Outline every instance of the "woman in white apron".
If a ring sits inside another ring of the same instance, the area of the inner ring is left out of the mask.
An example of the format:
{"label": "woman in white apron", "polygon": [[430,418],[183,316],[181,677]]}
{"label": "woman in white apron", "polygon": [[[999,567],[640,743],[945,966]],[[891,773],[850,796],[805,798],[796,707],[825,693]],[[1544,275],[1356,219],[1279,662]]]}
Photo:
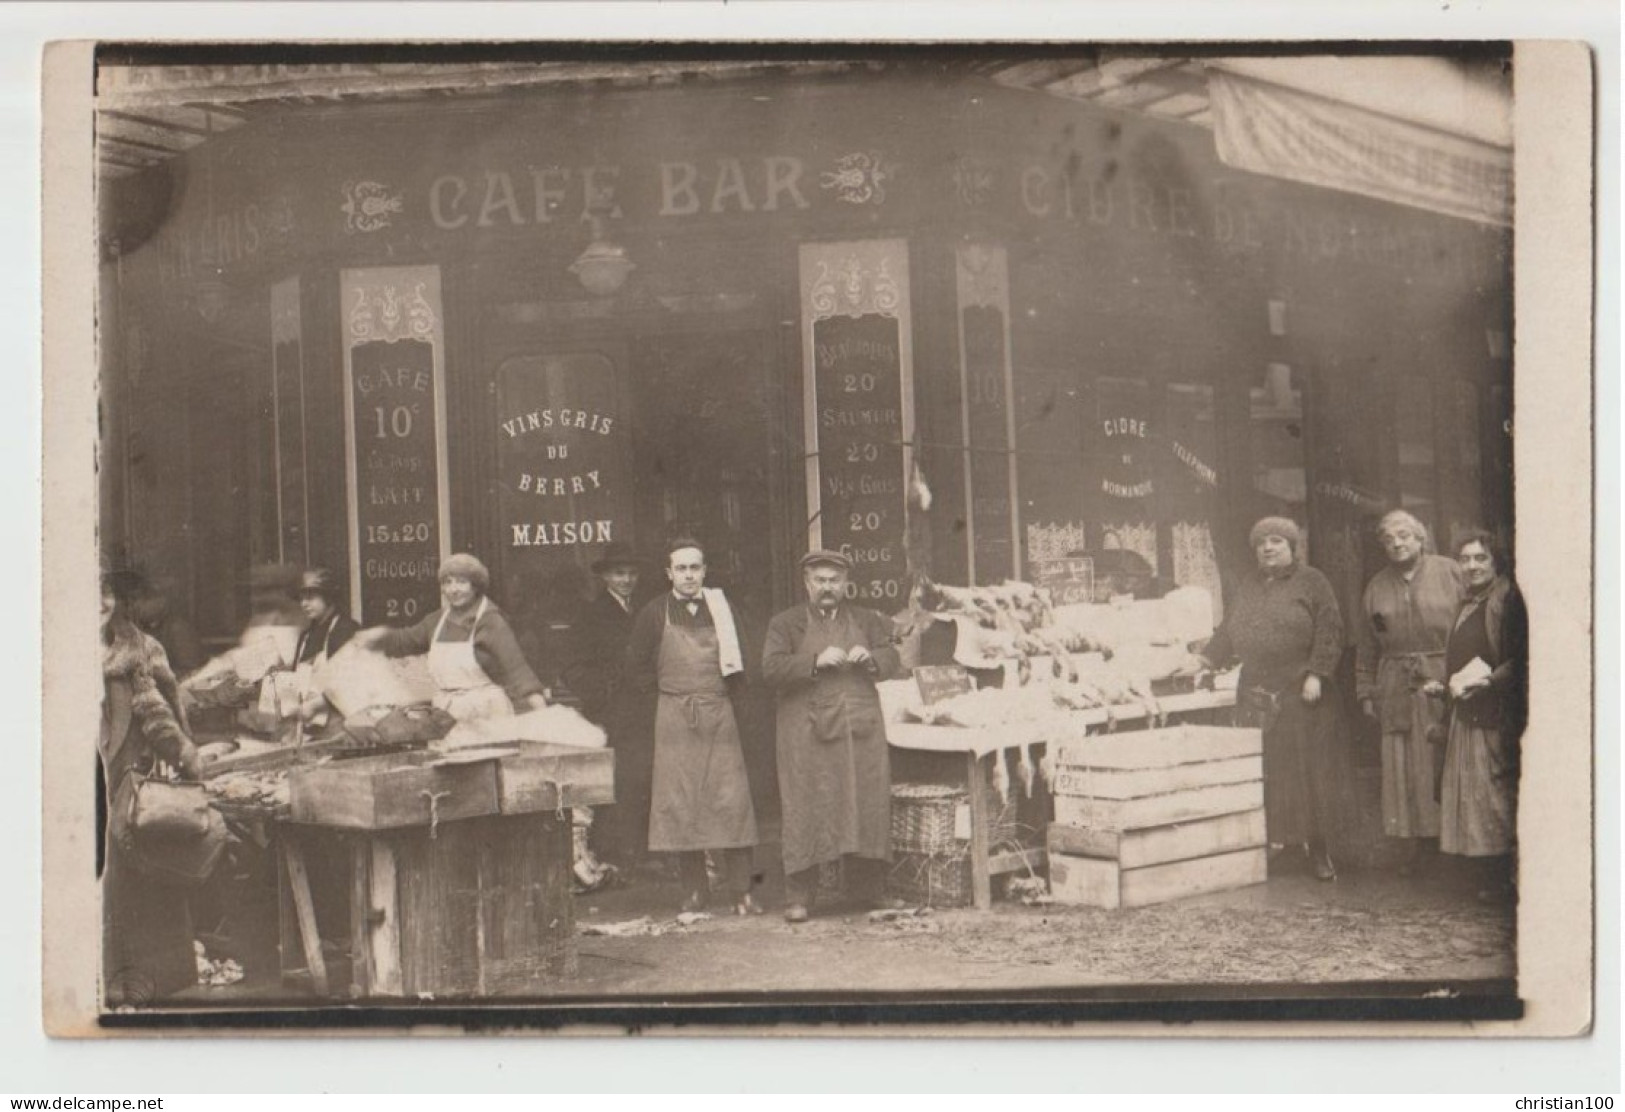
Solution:
{"label": "woman in white apron", "polygon": [[438,569],[443,606],[410,628],[372,628],[359,635],[358,642],[392,656],[426,654],[428,669],[436,687],[435,704],[461,723],[511,717],[518,706],[528,709],[546,706],[544,689],[523,654],[513,630],[499,608],[486,597],[490,576],[483,563],[469,554],[449,556]]}
{"label": "woman in white apron", "polygon": [[[515,635],[500,609],[486,597],[490,576],[482,562],[468,554],[456,554],[441,563],[439,578],[444,606],[409,629],[370,629],[359,635],[358,642],[395,656],[427,653],[427,667],[437,690],[433,702],[461,724],[513,717],[516,706],[531,710],[546,706],[545,691],[523,654]],[[573,870],[579,890],[591,890],[611,881],[615,870],[598,862],[588,847],[587,831],[592,819],[590,808],[573,808]]]}
{"label": "woman in white apron", "polygon": [[301,575],[298,594],[300,607],[309,622],[297,642],[294,660],[294,684],[299,700],[299,717],[317,730],[328,724],[332,712],[321,690],[320,672],[330,658],[358,632],[358,625],[338,607],[336,580],[326,568],[309,568]]}

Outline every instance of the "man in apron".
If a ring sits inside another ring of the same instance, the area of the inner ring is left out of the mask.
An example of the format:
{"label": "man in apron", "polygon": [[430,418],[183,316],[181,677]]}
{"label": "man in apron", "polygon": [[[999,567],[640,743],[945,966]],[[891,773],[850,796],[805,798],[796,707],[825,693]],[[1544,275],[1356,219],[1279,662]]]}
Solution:
{"label": "man in apron", "polygon": [[808,918],[817,887],[820,864],[842,860],[854,895],[870,907],[901,906],[884,898],[890,822],[890,769],[883,714],[875,684],[898,675],[901,665],[887,617],[846,601],[851,562],[840,552],[816,549],[801,560],[808,600],[775,616],[768,629],[763,661],[764,681],[778,692],[777,740],[778,774],[783,814],[782,843],[786,883],[786,920],[800,923]]}
{"label": "man in apron", "polygon": [[330,717],[328,704],[322,693],[319,672],[328,660],[358,632],[357,624],[338,608],[336,582],[331,572],[324,568],[309,568],[301,576],[298,592],[300,608],[309,621],[296,646],[294,677],[299,699],[299,716],[308,724],[318,730],[327,725]]}
{"label": "man in apron", "polygon": [[729,894],[739,915],[762,913],[751,892],[752,849],[759,838],[732,697],[734,688],[743,683],[743,659],[732,609],[721,591],[704,588],[705,556],[698,542],[684,538],[669,545],[667,575],[674,589],[645,605],[636,618],[627,648],[627,677],[640,689],[657,691],[649,840],[651,851],[678,853],[687,911],[703,909],[709,898],[705,851],[719,852]]}

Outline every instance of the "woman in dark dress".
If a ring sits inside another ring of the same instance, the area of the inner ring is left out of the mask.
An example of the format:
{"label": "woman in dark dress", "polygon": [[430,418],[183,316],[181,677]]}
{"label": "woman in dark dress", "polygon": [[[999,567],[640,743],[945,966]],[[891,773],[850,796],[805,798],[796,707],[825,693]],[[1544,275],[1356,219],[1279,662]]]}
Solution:
{"label": "woman in dark dress", "polygon": [[1343,622],[1334,592],[1323,574],[1300,561],[1301,533],[1289,519],[1272,517],[1259,521],[1249,534],[1258,569],[1240,582],[1223,621],[1202,655],[1212,667],[1240,661],[1237,722],[1262,728],[1266,818],[1269,840],[1276,845],[1305,847],[1319,879],[1335,880],[1336,871],[1325,842],[1330,823],[1326,763],[1339,726],[1330,682],[1343,648]]}
{"label": "woman in dark dress", "polygon": [[103,878],[103,998],[108,1007],[144,1004],[194,984],[197,976],[187,886],[146,871],[124,844],[130,833],[119,806],[129,776],[154,774],[161,760],[186,779],[196,779],[200,770],[197,751],[187,732],[176,681],[161,645],[137,627],[127,613],[131,599],[118,576],[107,576],[102,583],[101,634],[104,692],[99,749],[108,809]]}
{"label": "woman in dark dress", "polygon": [[1526,718],[1527,617],[1519,592],[1506,572],[1507,562],[1489,533],[1472,532],[1458,545],[1457,554],[1467,591],[1445,649],[1447,682],[1432,685],[1429,692],[1448,700],[1449,728],[1441,789],[1441,851],[1481,861],[1479,898],[1492,900],[1510,891],[1510,866],[1514,849],[1520,739]]}

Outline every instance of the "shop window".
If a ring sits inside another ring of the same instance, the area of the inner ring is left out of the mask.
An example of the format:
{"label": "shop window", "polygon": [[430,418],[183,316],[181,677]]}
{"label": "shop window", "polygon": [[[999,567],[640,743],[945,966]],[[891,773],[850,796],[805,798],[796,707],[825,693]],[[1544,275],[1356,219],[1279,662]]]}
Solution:
{"label": "shop window", "polygon": [[1437,500],[1433,384],[1429,378],[1419,376],[1401,378],[1396,384],[1394,416],[1401,506],[1422,521],[1436,539],[1440,539]]}
{"label": "shop window", "polygon": [[1219,478],[1214,389],[1210,385],[1195,383],[1170,383],[1165,390],[1163,425],[1159,454],[1160,472],[1157,495],[1158,515],[1166,527],[1163,540],[1168,552],[1167,577],[1178,587],[1200,587],[1208,592],[1213,602],[1215,621],[1222,616],[1222,590],[1214,536]]}
{"label": "shop window", "polygon": [[1249,395],[1251,463],[1252,473],[1253,519],[1271,515],[1287,517],[1306,527],[1307,485],[1304,390],[1299,372],[1287,364],[1269,363],[1253,383]]}
{"label": "shop window", "polygon": [[1082,407],[1074,372],[1050,367],[1024,367],[1015,377],[1017,470],[1025,564],[1065,557],[1069,552],[1087,547],[1082,469]]}
{"label": "shop window", "polygon": [[299,279],[295,277],[276,284],[271,291],[272,383],[274,424],[279,562],[310,563],[308,532],[309,511],[306,476],[307,452],[305,421],[304,361]]}
{"label": "shop window", "polygon": [[771,423],[762,340],[752,335],[677,336],[646,340],[634,348],[638,544],[648,547],[659,584],[664,583],[655,549],[676,529],[692,530],[706,546],[709,584],[727,589],[736,602],[754,614],[772,612],[774,518],[771,513],[769,468]]}
{"label": "shop window", "polygon": [[1009,301],[1006,253],[1002,247],[964,243],[956,252],[961,376],[961,413],[964,454],[967,537],[966,550],[973,583],[992,584],[1017,575],[1015,540],[1019,518],[1014,504],[1016,473],[1012,457],[1009,346]]}
{"label": "shop window", "polygon": [[1443,531],[1438,541],[1441,552],[1453,552],[1460,539],[1469,530],[1483,526],[1483,480],[1481,468],[1481,418],[1478,386],[1468,381],[1455,380],[1445,384],[1444,407],[1441,415],[1439,452],[1441,457],[1439,478],[1444,516]]}
{"label": "shop window", "polygon": [[1150,413],[1151,387],[1145,380],[1101,377],[1095,383],[1095,424],[1089,429],[1090,493],[1094,508],[1093,518],[1100,530],[1100,550],[1122,549],[1141,557],[1154,577],[1161,574],[1158,534],[1152,497],[1156,488],[1156,454]]}
{"label": "shop window", "polygon": [[502,361],[497,370],[499,409],[496,441],[502,564],[511,595],[503,602],[524,615],[524,624],[538,630],[566,623],[579,600],[590,592],[589,565],[610,543],[631,541],[633,497],[628,457],[633,433],[622,400],[617,361],[606,351],[579,351],[521,355]]}

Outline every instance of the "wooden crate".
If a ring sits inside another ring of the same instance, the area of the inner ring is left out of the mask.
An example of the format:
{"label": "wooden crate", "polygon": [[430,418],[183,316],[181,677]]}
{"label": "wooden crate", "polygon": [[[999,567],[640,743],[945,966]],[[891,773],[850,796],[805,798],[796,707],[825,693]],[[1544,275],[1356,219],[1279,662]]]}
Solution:
{"label": "wooden crate", "polygon": [[1050,851],[1049,858],[1051,893],[1055,902],[1108,909],[1145,906],[1212,892],[1223,891],[1263,882],[1267,874],[1267,850],[1263,846],[1225,853],[1128,869],[1117,860],[1076,856]]}
{"label": "wooden crate", "polygon": [[608,749],[586,749],[543,743],[524,743],[516,755],[502,757],[497,762],[499,811],[505,815],[553,811],[563,808],[604,805],[614,803],[614,753]]}
{"label": "wooden crate", "polygon": [[1198,725],[1181,725],[1168,728],[1088,736],[1052,743],[1053,764],[1059,769],[1067,768],[1104,771],[1126,771],[1174,767],[1192,763],[1262,756],[1262,736],[1260,730]]}
{"label": "wooden crate", "polygon": [[1257,730],[1187,725],[1172,728],[1088,737],[1056,744],[1053,784],[1056,822],[1095,831],[1123,831],[1180,824],[1263,808],[1261,733]]}
{"label": "wooden crate", "polygon": [[1054,823],[1048,829],[1047,846],[1049,853],[1117,861],[1126,870],[1266,846],[1265,813],[1261,810],[1251,810],[1187,823],[1128,830],[1105,830]]}
{"label": "wooden crate", "polygon": [[433,765],[434,756],[419,753],[388,755],[333,762],[313,768],[292,770],[289,777],[290,813],[293,822],[353,829],[375,830],[426,825],[499,813],[497,764],[494,760],[460,764]]}
{"label": "wooden crate", "polygon": [[[394,939],[373,937],[371,994],[449,997],[526,995],[576,973],[575,929],[571,888],[571,826],[549,814],[475,819],[443,827],[434,839],[421,830],[390,834],[394,896],[379,898],[375,856],[373,906],[395,907]],[[377,967],[396,953],[398,968]],[[387,921],[364,929],[387,932],[391,924]]]}

